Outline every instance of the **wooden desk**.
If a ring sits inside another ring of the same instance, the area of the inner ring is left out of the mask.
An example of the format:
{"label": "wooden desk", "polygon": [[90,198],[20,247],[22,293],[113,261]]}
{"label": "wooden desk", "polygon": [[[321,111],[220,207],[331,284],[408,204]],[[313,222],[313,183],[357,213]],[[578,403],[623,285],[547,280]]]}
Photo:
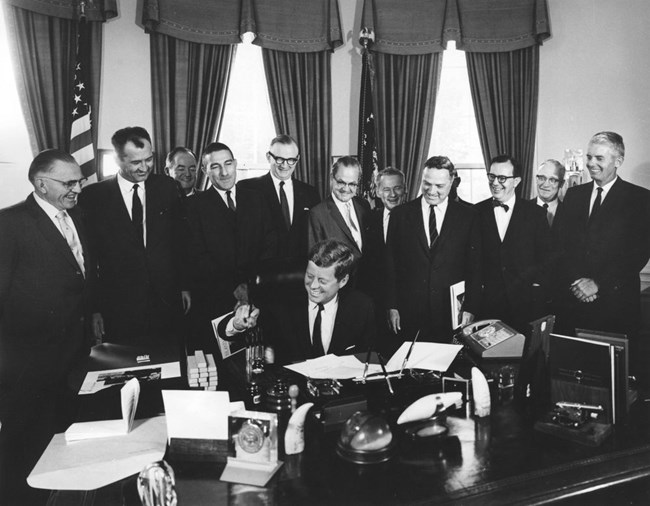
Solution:
{"label": "wooden desk", "polygon": [[[592,492],[604,487],[650,478],[650,403],[639,402],[633,407],[630,425],[618,428],[600,448],[583,447],[533,430],[531,417],[513,403],[494,407],[490,419],[479,420],[466,416],[463,410],[448,418],[450,442],[445,446],[413,453],[404,444],[390,462],[369,466],[355,466],[340,459],[333,450],[339,433],[322,434],[310,428],[306,452],[284,458],[285,465],[264,489],[220,482],[219,477],[224,465],[170,461],[176,473],[179,504],[184,506],[214,504],[337,504],[460,504],[467,505],[538,504],[565,499]],[[91,493],[53,492],[50,498],[51,505],[85,504],[106,505],[118,503],[139,504],[135,488],[135,476]]]}

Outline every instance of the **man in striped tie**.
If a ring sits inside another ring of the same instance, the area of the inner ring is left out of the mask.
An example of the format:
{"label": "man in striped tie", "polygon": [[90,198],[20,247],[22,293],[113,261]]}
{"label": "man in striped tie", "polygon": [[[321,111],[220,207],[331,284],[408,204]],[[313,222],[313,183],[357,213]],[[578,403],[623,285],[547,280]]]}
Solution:
{"label": "man in striped tie", "polygon": [[46,500],[32,495],[38,493],[27,486],[25,480],[54,433],[65,429],[70,421],[67,410],[73,407],[74,393],[66,389],[67,376],[76,363],[86,355],[90,344],[90,304],[95,273],[86,238],[86,231],[80,210],[76,206],[83,181],[82,171],[72,155],[51,148],[38,154],[30,165],[28,176],[35,190],[24,201],[0,212],[0,504],[35,504]]}

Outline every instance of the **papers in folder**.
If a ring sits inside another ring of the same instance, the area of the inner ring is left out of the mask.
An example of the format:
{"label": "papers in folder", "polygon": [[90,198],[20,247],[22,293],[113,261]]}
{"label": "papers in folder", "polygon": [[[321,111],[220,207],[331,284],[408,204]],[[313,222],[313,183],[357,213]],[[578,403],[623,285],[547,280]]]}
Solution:
{"label": "papers in folder", "polygon": [[129,433],[132,429],[140,393],[140,386],[137,379],[133,378],[126,383],[122,388],[120,392],[121,396],[121,406],[122,418],[117,420],[108,420],[73,423],[65,433],[65,440],[69,442],[87,439],[125,435]]}
{"label": "papers in folder", "polygon": [[[349,379],[363,376],[365,364],[354,356],[350,355],[340,357],[332,354],[298,363],[285,366],[287,368],[307,377],[315,379]],[[462,347],[458,345],[436,343],[416,342],[404,369],[422,369],[446,372]],[[386,365],[387,372],[399,372],[412,342],[404,342]],[[369,364],[367,374],[375,374],[383,372],[379,364]]]}
{"label": "papers in folder", "polygon": [[[413,347],[410,357],[405,365],[405,369],[420,369],[446,372],[462,347],[461,345],[444,344],[440,343],[416,342]],[[387,363],[386,367],[388,371],[400,371],[405,358],[411,345],[410,341],[403,343]]]}

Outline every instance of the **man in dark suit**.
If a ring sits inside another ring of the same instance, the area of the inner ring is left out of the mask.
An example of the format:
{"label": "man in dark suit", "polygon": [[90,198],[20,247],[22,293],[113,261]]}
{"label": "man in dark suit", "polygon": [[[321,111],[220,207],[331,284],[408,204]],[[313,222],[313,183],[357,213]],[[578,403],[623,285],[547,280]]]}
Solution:
{"label": "man in dark suit", "polygon": [[237,162],[228,146],[219,142],[213,142],[203,150],[201,167],[212,185],[188,201],[188,219],[190,231],[189,249],[189,260],[192,283],[192,308],[190,313],[193,331],[189,348],[206,350],[214,341],[211,320],[232,308],[236,302],[234,292],[237,286],[247,280],[247,273],[255,271],[255,264],[269,248],[269,243],[272,239],[269,222],[256,192],[236,186]]}
{"label": "man in dark suit", "polygon": [[355,290],[342,290],[347,285],[355,260],[352,250],[342,242],[335,240],[326,240],[315,245],[309,253],[309,259],[304,277],[304,290],[300,295],[283,297],[264,307],[260,312],[245,305],[223,318],[219,326],[219,335],[227,339],[236,339],[237,334],[256,325],[258,314],[260,326],[264,333],[266,343],[274,348],[276,363],[285,364],[329,354],[343,355],[364,352],[374,344],[375,330],[375,321],[372,301],[364,294]]}
{"label": "man in dark suit", "polygon": [[410,339],[420,330],[420,339],[429,341],[450,342],[452,333],[450,294],[449,287],[461,281],[466,281],[466,296],[462,324],[471,322],[476,311],[475,306],[480,289],[480,247],[475,210],[470,206],[448,199],[456,173],[454,166],[447,157],[432,157],[425,164],[422,182],[422,196],[392,210],[387,234],[386,304],[389,309],[389,325],[395,334],[401,333],[399,341]]}
{"label": "man in dark suit", "polygon": [[72,406],[66,386],[67,375],[76,363],[87,354],[90,343],[90,317],[94,267],[86,240],[86,232],[80,211],[76,205],[83,180],[82,171],[72,156],[57,150],[46,150],[37,155],[27,173],[35,191],[25,201],[0,212],[0,504],[35,504],[39,498],[32,496],[25,480],[54,433],[65,429],[70,420],[65,411]]}
{"label": "man in dark suit", "polygon": [[544,210],[533,202],[519,198],[514,190],[521,182],[521,168],[519,162],[509,155],[500,155],[491,160],[488,175],[492,197],[476,205],[480,222],[482,253],[482,278],[483,290],[480,317],[501,319],[521,332],[528,331],[528,323],[544,313],[547,298],[549,269],[552,258],[552,245],[551,234]]}
{"label": "man in dark suit", "polygon": [[174,181],[163,175],[152,174],[154,160],[150,136],[142,127],[127,127],[116,132],[112,139],[119,171],[116,176],[86,187],[78,199],[87,216],[91,247],[97,255],[100,295],[97,311],[93,318],[98,337],[105,331],[107,341],[125,344],[179,343],[180,339],[180,319],[183,309],[186,314],[190,306],[190,295],[181,263],[185,246],[180,198]]}
{"label": "man in dark suit", "polygon": [[196,192],[195,186],[197,177],[197,162],[194,153],[188,148],[180,146],[172,149],[168,154],[166,158],[165,173],[170,177],[176,181],[183,196],[188,197],[194,195]]}
{"label": "man in dark suit", "polygon": [[292,177],[300,157],[298,146],[296,142],[292,137],[282,134],[272,140],[267,156],[270,167],[270,173],[264,176],[240,181],[238,187],[258,192],[265,207],[265,211],[270,218],[276,239],[274,248],[267,253],[265,257],[278,260],[289,259],[297,257],[304,260],[307,249],[307,227],[308,213],[311,208],[321,201],[316,188]]}
{"label": "man in dark suit", "polygon": [[565,168],[563,164],[558,161],[553,159],[548,159],[539,166],[536,176],[537,198],[532,200],[539,206],[545,209],[549,226],[553,229],[554,220],[561,205],[559,198],[559,193],[564,184],[565,179]]}
{"label": "man in dark suit", "polygon": [[640,285],[639,274],[650,258],[650,191],[622,180],[616,173],[624,160],[625,149],[622,137],[614,132],[600,132],[592,137],[588,145],[586,166],[593,182],[573,187],[567,191],[557,223],[561,252],[558,274],[558,330],[572,334],[576,327],[627,334],[631,338],[632,358],[644,357],[643,370],[647,369],[647,351],[640,350],[637,338],[640,324]]}
{"label": "man in dark suit", "polygon": [[310,250],[317,243],[326,239],[336,239],[346,244],[353,252],[357,261],[361,259],[367,238],[368,220],[370,210],[368,202],[356,196],[361,175],[361,169],[357,160],[349,156],[345,156],[338,159],[333,165],[330,172],[330,185],[332,193],[322,202],[313,207],[309,212],[308,231],[308,246]]}

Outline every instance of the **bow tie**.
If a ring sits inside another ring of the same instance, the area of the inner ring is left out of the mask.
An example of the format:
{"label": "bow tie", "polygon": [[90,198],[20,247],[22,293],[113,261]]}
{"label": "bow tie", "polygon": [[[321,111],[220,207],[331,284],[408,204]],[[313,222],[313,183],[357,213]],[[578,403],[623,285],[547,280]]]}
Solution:
{"label": "bow tie", "polygon": [[498,207],[502,207],[506,213],[509,209],[509,206],[495,199],[494,198],[492,202],[494,208]]}

